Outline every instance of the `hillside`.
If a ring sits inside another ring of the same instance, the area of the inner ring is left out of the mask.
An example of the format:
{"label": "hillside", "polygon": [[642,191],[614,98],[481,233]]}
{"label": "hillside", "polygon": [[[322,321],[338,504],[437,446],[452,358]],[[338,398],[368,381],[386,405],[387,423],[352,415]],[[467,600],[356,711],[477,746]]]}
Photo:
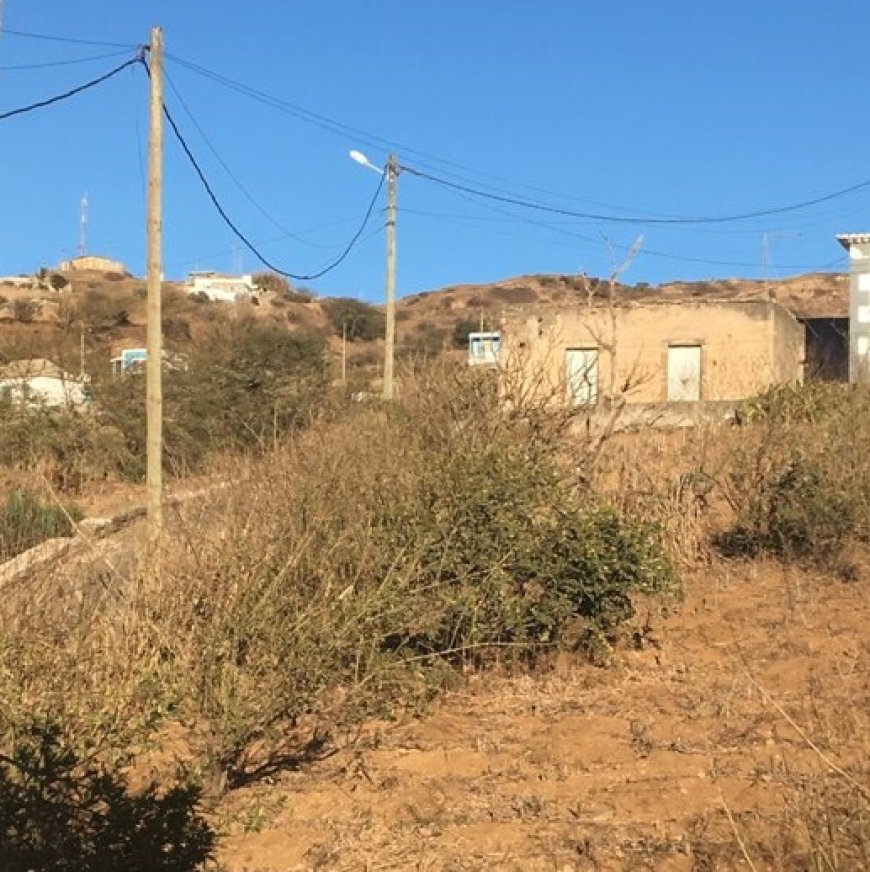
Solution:
{"label": "hillside", "polygon": [[[29,288],[8,281],[0,283],[0,353],[4,358],[45,356],[73,372],[81,367],[81,331],[84,323],[85,369],[92,373],[107,370],[111,358],[121,348],[145,344],[145,280],[117,273],[79,271],[70,273],[46,272],[41,280],[34,278]],[[607,282],[582,276],[538,274],[514,277],[487,284],[462,284],[404,296],[397,304],[397,345],[399,357],[437,354],[450,349],[461,349],[469,329],[497,329],[504,307],[564,304],[602,295]],[[208,335],[211,324],[244,316],[266,320],[284,326],[289,332],[313,332],[328,338],[337,373],[343,345],[331,307],[336,301],[298,292],[265,292],[256,305],[210,303],[190,297],[179,283],[167,282],[164,286],[164,333],[167,346],[178,351]],[[799,316],[846,317],[848,310],[848,276],[834,273],[815,273],[770,282],[727,278],[698,282],[674,282],[657,286],[616,284],[616,298],[621,301],[710,297],[732,299],[770,295]],[[376,379],[382,356],[382,345],[377,328],[346,343],[348,375],[361,386]],[[382,317],[383,306],[369,308]]]}
{"label": "hillside", "polygon": [[[578,276],[537,274],[521,276],[486,284],[462,284],[403,297],[398,308],[398,320],[404,327],[403,341],[408,341],[408,335],[424,337],[440,332],[444,335],[462,320],[495,327],[505,306],[565,304],[573,300],[586,300],[589,293],[602,286],[600,280]],[[638,301],[646,299],[686,299],[709,298],[732,299],[746,297],[771,296],[799,316],[846,317],[848,312],[848,275],[835,273],[816,273],[769,281],[724,278],[700,282],[674,282],[658,286],[617,284],[617,300]]]}

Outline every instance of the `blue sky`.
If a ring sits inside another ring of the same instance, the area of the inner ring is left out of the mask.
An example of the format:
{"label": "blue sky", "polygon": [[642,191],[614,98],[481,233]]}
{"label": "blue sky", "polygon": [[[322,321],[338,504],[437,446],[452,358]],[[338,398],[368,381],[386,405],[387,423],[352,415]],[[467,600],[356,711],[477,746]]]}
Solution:
{"label": "blue sky", "polygon": [[[381,165],[392,145],[403,164],[471,188],[575,212],[642,218],[724,216],[805,201],[870,179],[870,114],[862,109],[867,99],[870,4],[863,0],[707,0],[703,3],[674,0],[437,0],[252,0],[244,4],[167,0],[138,3],[96,0],[5,0],[0,38],[0,112],[55,94],[101,74],[135,53],[118,48],[26,38],[10,31],[128,44],[146,43],[152,23],[163,26],[167,53],[292,104],[287,112],[229,89],[169,58],[167,103],[231,217],[274,263],[293,273],[315,272],[339,253],[358,226],[379,179],[347,158],[348,149],[360,148]],[[400,294],[533,272],[608,273],[640,233],[644,244],[624,276],[626,282],[761,275],[766,233],[770,277],[845,266],[834,233],[870,230],[870,186],[810,208],[736,222],[689,225],[626,224],[551,214],[456,192],[405,172],[399,179],[398,286]],[[147,85],[141,69],[133,68],[74,100],[0,123],[0,273],[28,272],[77,253],[79,201],[86,190],[90,204],[89,251],[122,258],[136,274],[144,269],[144,160],[147,153]],[[259,264],[222,223],[167,129],[164,264],[170,278],[195,268],[256,270]],[[384,263],[382,200],[360,243],[340,268],[309,285],[320,293],[382,298]],[[122,54],[85,63],[19,69],[115,52]],[[339,124],[309,124],[292,105]]]}

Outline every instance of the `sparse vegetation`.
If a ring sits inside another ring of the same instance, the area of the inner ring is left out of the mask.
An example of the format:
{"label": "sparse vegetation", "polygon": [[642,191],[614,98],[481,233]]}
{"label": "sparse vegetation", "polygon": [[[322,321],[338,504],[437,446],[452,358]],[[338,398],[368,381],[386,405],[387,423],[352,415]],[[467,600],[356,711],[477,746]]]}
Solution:
{"label": "sparse vegetation", "polygon": [[385,327],[385,315],[375,307],[362,301],[352,298],[328,298],[321,302],[334,332],[338,336],[345,334],[347,339],[351,341],[368,341],[383,338]]}
{"label": "sparse vegetation", "polygon": [[[332,726],[429,697],[451,673],[453,664],[479,662],[492,650],[511,650],[524,658],[561,643],[601,652],[633,615],[636,597],[667,598],[678,590],[676,575],[651,526],[623,517],[606,503],[575,491],[560,457],[566,417],[541,405],[503,405],[490,380],[463,367],[420,375],[404,409],[352,406],[338,418],[326,417],[250,475],[244,488],[218,495],[187,523],[184,537],[168,545],[145,575],[131,582],[140,593],[124,612],[128,650],[141,653],[122,662],[102,663],[110,654],[95,642],[119,616],[110,612],[83,629],[75,650],[87,672],[122,671],[116,682],[131,695],[117,709],[128,729],[154,722],[153,704],[209,725],[209,754],[233,784],[276,766],[286,754],[306,754],[307,742],[291,725],[307,713]],[[73,706],[82,729],[88,729],[87,687],[67,684],[61,701],[49,689],[35,709]],[[259,347],[274,361],[273,346],[241,343],[250,361]],[[144,698],[137,689],[147,674],[151,692]],[[41,658],[53,656],[46,636],[42,636]],[[158,638],[161,655],[152,656]]]}
{"label": "sparse vegetation", "polygon": [[725,493],[736,514],[734,526],[719,537],[719,544],[727,554],[753,555],[765,552],[787,560],[841,569],[848,544],[855,538],[870,539],[870,459],[862,447],[862,435],[870,414],[870,394],[858,387],[820,383],[776,388],[747,405],[739,414],[744,424],[739,445],[733,451],[725,478]]}
{"label": "sparse vegetation", "polygon": [[215,834],[196,808],[200,792],[194,785],[164,786],[153,784],[132,794],[122,773],[93,758],[92,749],[72,746],[57,725],[32,722],[21,728],[8,755],[0,755],[0,863],[6,872],[106,872],[111,869],[124,869],[133,872],[194,872],[214,854]]}
{"label": "sparse vegetation", "polygon": [[282,296],[290,293],[292,289],[288,279],[274,272],[260,272],[253,275],[252,280],[255,285],[262,291],[280,296]]}
{"label": "sparse vegetation", "polygon": [[45,540],[58,537],[67,537],[72,536],[74,523],[82,518],[82,512],[75,506],[46,505],[30,492],[15,490],[9,494],[5,505],[0,512],[0,560],[5,560],[25,551]]}
{"label": "sparse vegetation", "polygon": [[[434,362],[402,374],[400,402],[355,402],[327,391],[326,341],[310,329],[321,311],[275,298],[301,325],[288,333],[284,311],[232,311],[170,294],[166,322],[185,352],[165,370],[167,468],[176,475],[206,469],[214,456],[229,453],[231,486],[172,514],[169,534],[146,561],[76,562],[8,586],[0,610],[0,838],[2,868],[193,868],[211,852],[214,836],[199,816],[200,783],[213,795],[332,754],[361,721],[370,726],[407,709],[422,711],[437,693],[496,663],[522,683],[526,697],[515,702],[537,741],[559,716],[571,742],[535,750],[535,778],[569,780],[571,766],[594,778],[580,739],[604,713],[603,747],[625,733],[615,758],[644,756],[652,771],[667,754],[680,755],[655,787],[675,802],[756,792],[768,804],[763,814],[735,808],[704,814],[684,839],[633,835],[614,850],[652,865],[676,853],[702,870],[752,862],[775,869],[852,869],[867,865],[866,772],[838,750],[858,747],[841,726],[855,699],[840,698],[836,713],[783,679],[783,710],[822,713],[800,742],[773,727],[774,704],[734,673],[747,663],[775,671],[806,661],[813,675],[859,676],[864,650],[842,638],[843,613],[830,610],[831,591],[858,592],[859,585],[830,584],[829,579],[863,580],[870,529],[870,474],[865,435],[870,399],[865,389],[819,384],[778,388],[741,407],[737,426],[711,425],[684,433],[602,434],[571,410],[528,398],[506,368],[501,384],[481,372]],[[108,478],[141,477],[144,448],[143,379],[94,373],[92,411],[0,407],[0,462],[11,472],[72,493]],[[121,307],[73,294],[37,345],[4,349],[2,357],[48,356],[76,361],[83,319],[89,352],[138,323],[135,298],[118,288]],[[77,513],[19,487],[0,516],[0,550],[4,559],[51,536],[70,534]],[[680,660],[674,643],[656,635],[657,611],[680,595],[677,565],[692,572],[702,565],[714,579],[686,613],[691,650]],[[177,731],[185,734],[189,778],[141,786],[129,765]],[[419,307],[401,339],[417,353],[466,338],[477,322],[439,319],[437,304]],[[731,610],[752,593],[759,604],[796,603],[792,617],[758,618],[756,649],[738,660]],[[579,669],[539,707],[556,651],[562,668],[570,652],[621,665],[615,680]],[[554,812],[550,799],[538,789],[477,811],[496,822],[502,810],[524,824]],[[605,868],[611,855],[593,837],[561,847]],[[256,802],[242,817],[245,831],[270,827],[269,808]],[[352,360],[375,365],[382,356],[362,329]],[[367,745],[335,778],[368,777]],[[812,620],[817,608],[829,630],[807,642],[795,632]],[[704,625],[723,597],[728,599],[727,628]],[[491,754],[481,731],[461,738],[476,742],[474,759]],[[347,310],[330,301],[334,312],[382,313],[355,300]],[[703,670],[732,656],[715,686]],[[770,555],[768,563],[724,562],[720,552],[746,559]],[[579,801],[563,817],[571,821],[590,813]],[[644,712],[620,710],[622,694]],[[722,774],[714,751],[729,747]],[[490,764],[506,753],[493,741]],[[690,776],[693,792],[676,794]]]}
{"label": "sparse vegetation", "polygon": [[27,324],[33,321],[38,312],[38,304],[33,300],[19,298],[12,301],[12,314],[14,319],[23,324]]}
{"label": "sparse vegetation", "polygon": [[478,322],[471,319],[463,319],[455,323],[452,334],[452,343],[455,348],[463,349],[468,348],[469,334],[478,329]]}

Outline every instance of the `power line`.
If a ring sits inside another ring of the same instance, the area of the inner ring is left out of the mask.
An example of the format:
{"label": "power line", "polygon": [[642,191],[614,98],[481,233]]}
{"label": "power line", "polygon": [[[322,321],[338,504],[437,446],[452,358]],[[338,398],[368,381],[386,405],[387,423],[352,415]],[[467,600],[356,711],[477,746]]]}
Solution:
{"label": "power line", "polygon": [[722,216],[655,218],[635,216],[623,216],[575,211],[532,201],[496,194],[454,182],[408,166],[403,165],[401,169],[420,178],[451,189],[475,196],[515,206],[558,215],[604,222],[644,225],[663,224],[699,224],[722,223],[743,220],[794,211],[838,198],[870,186],[870,178],[844,189],[802,202],[774,208]]}
{"label": "power line", "polygon": [[[186,141],[168,108],[164,102],[163,111],[173,133],[200,180],[208,196],[219,215],[233,233],[267,268],[280,275],[298,281],[309,281],[322,277],[336,268],[347,258],[366,229],[383,186],[385,175],[382,175],[360,226],[340,255],[324,268],[312,274],[296,274],[282,269],[265,257],[231,219],[219,200],[192,151]],[[149,76],[151,71],[145,59],[137,59],[144,65]]]}
{"label": "power line", "polygon": [[[229,248],[191,259],[174,261],[173,266],[177,268],[190,267],[232,254],[235,248]],[[327,222],[303,229],[297,229],[294,234],[301,234],[354,223],[355,225],[357,218]],[[288,238],[286,232],[282,234],[259,240],[255,243],[258,247],[282,241]],[[381,232],[384,227],[379,227],[360,239],[360,243],[364,242],[376,232]],[[327,246],[334,250],[340,246]],[[317,247],[328,247],[318,244]],[[306,241],[309,245],[314,244]]]}
{"label": "power line", "polygon": [[[480,204],[508,218],[500,220],[511,220],[542,228],[569,238],[575,239],[605,248],[612,247],[627,251],[632,247],[601,238],[597,238],[577,233],[551,223],[520,215],[491,204]],[[646,255],[681,262],[712,266],[721,266],[745,268],[755,268],[760,265],[755,262],[745,262],[695,257],[644,247],[638,252],[638,256]],[[778,269],[823,269],[842,260],[842,255],[830,264],[820,267],[814,264],[780,264],[774,266]],[[427,213],[407,208],[402,211],[426,215],[430,217],[440,217],[450,220],[448,216],[440,216],[436,213]],[[456,190],[457,195],[473,203],[473,198]],[[467,220],[488,220],[477,216],[465,216]]]}
{"label": "power line", "polygon": [[[713,216],[678,216],[650,213],[646,215],[617,215],[575,211],[513,196],[491,185],[467,186],[416,170],[419,175],[432,181],[500,201],[524,207],[593,221],[618,223],[672,225],[717,224],[781,214],[806,208],[839,198],[870,186],[870,178],[843,189],[793,204],[729,215]],[[455,167],[471,173],[564,199],[593,202],[565,194],[514,182],[492,174],[483,172],[362,130],[271,95],[177,56],[167,55],[171,60],[227,88],[332,133],[344,136],[350,134],[363,141],[424,158],[444,166]],[[629,207],[599,204],[609,209],[631,211]],[[450,177],[462,179],[457,173],[445,172]],[[490,189],[483,192],[480,187]]]}
{"label": "power line", "polygon": [[164,69],[164,77],[182,107],[199,133],[206,145],[227,174],[244,196],[263,217],[284,234],[284,238],[292,238],[305,245],[317,248],[327,248],[331,247],[308,242],[294,232],[289,230],[268,212],[254,197],[229,166],[214,146],[182,95]]}
{"label": "power line", "polygon": [[30,64],[8,65],[0,66],[0,71],[19,71],[43,69],[81,64],[98,61],[120,56],[129,53],[129,49],[123,49],[123,50],[85,57],[73,59],[57,61]]}
{"label": "power line", "polygon": [[30,39],[70,44],[83,45],[101,47],[109,47],[129,49],[138,48],[138,43],[125,43],[95,40],[90,40],[30,32],[15,30],[4,28],[3,35]]}
{"label": "power line", "polygon": [[[380,136],[334,119],[240,82],[222,74],[167,52],[167,59],[207,79],[271,108],[343,138],[352,137],[361,144],[417,156],[420,166],[426,166],[428,162],[465,171],[469,173],[503,182],[510,182],[499,176],[478,170],[415,148],[401,142]],[[559,194],[519,183],[514,183],[524,188],[565,198],[589,202],[569,195]],[[625,207],[598,203],[612,209],[629,209]],[[447,172],[452,177],[464,179],[462,174]],[[490,185],[485,185],[493,190],[501,190]]]}
{"label": "power line", "polygon": [[84,84],[56,96],[30,104],[26,106],[0,113],[0,122],[16,116],[50,106],[70,98],[95,87],[114,77],[122,71],[140,62],[141,58],[137,57],[129,60],[105,74]]}

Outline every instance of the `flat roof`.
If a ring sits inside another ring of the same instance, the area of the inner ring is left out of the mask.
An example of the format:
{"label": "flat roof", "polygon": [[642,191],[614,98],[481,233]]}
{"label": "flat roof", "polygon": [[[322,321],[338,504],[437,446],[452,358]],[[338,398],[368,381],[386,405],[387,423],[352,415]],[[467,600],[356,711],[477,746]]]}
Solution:
{"label": "flat roof", "polygon": [[870,233],[849,233],[847,234],[837,234],[836,239],[844,248],[848,249],[851,244],[865,244],[870,243]]}

